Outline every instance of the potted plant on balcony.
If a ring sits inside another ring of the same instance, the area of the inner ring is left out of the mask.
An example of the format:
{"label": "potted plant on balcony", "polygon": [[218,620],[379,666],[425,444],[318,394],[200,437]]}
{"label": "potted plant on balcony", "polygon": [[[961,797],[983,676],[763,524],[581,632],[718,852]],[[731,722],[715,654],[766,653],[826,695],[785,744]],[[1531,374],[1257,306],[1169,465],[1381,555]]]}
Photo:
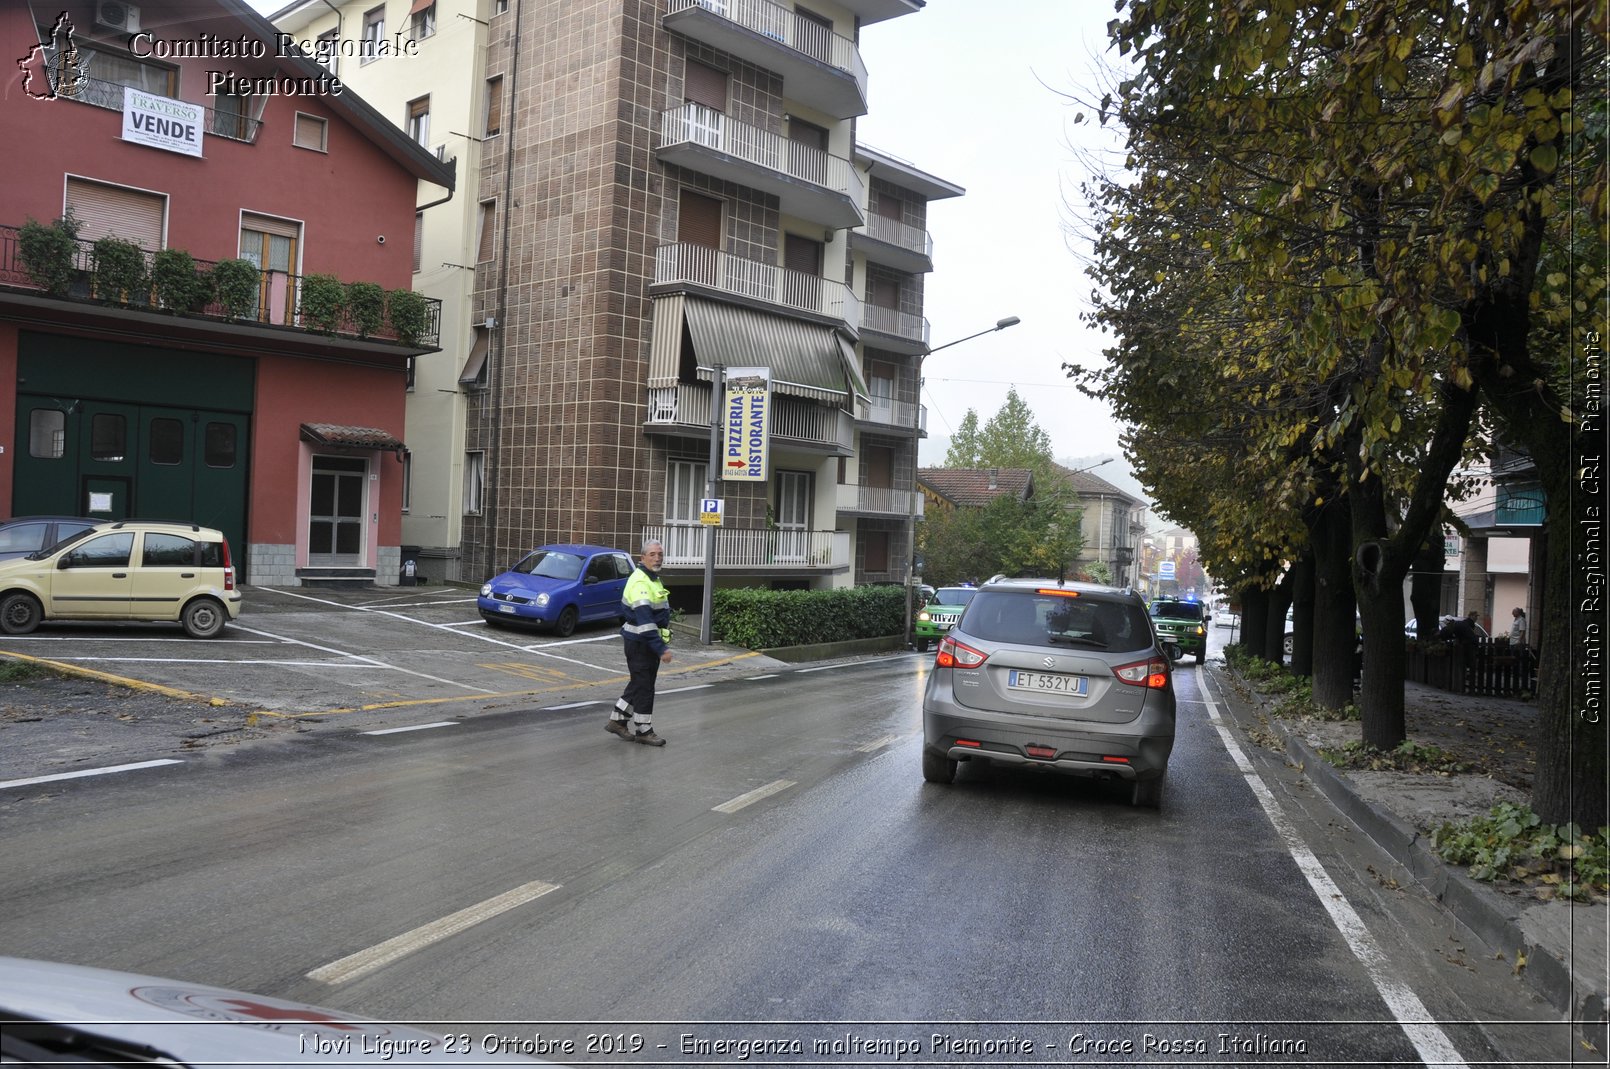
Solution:
{"label": "potted plant on balcony", "polygon": [[259,299],[262,276],[256,264],[244,259],[231,259],[219,262],[212,268],[211,281],[216,290],[218,300],[226,316],[233,319],[250,318],[254,316]]}
{"label": "potted plant on balcony", "polygon": [[151,268],[152,287],[159,305],[170,311],[185,314],[201,311],[211,298],[211,278],[204,272],[199,270],[193,257],[186,250],[167,248],[154,253]]}
{"label": "potted plant on balcony", "polygon": [[353,282],[346,287],[346,296],[349,310],[359,337],[365,338],[377,332],[385,322],[385,292],[379,284],[372,282]]}
{"label": "potted plant on balcony", "polygon": [[299,302],[302,325],[334,334],[340,324],[347,307],[347,289],[336,276],[328,274],[310,274],[303,278],[300,291]]}
{"label": "potted plant on balcony", "polygon": [[69,212],[49,224],[40,223],[30,215],[19,230],[19,258],[30,280],[53,296],[66,296],[77,275],[75,260],[78,248],[77,239],[80,224]]}
{"label": "potted plant on balcony", "polygon": [[137,244],[111,235],[96,239],[93,248],[93,274],[95,294],[99,299],[124,305],[149,303],[149,277],[144,250]]}
{"label": "potted plant on balcony", "polygon": [[387,310],[391,325],[399,341],[408,346],[417,345],[428,324],[428,303],[424,296],[411,289],[398,289],[390,292],[387,301]]}

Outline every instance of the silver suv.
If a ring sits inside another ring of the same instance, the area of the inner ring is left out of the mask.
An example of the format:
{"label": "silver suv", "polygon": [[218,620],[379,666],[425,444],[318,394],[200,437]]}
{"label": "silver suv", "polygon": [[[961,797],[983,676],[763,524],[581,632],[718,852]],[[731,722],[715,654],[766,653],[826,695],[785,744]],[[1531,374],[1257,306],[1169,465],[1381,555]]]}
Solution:
{"label": "silver suv", "polygon": [[1169,658],[1164,655],[1142,599],[1133,591],[1046,579],[994,579],[979,589],[959,621],[941,641],[924,697],[923,775],[931,783],[951,783],[960,761],[981,760],[1072,775],[1125,781],[1135,805],[1158,806],[1175,734],[1175,697]]}

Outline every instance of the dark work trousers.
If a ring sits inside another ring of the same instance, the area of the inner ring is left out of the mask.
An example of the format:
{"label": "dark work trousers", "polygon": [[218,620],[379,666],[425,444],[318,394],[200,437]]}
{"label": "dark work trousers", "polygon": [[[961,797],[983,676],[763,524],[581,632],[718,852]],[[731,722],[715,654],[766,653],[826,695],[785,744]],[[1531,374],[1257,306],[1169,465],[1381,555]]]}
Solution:
{"label": "dark work trousers", "polygon": [[630,704],[635,713],[633,720],[639,731],[645,731],[650,727],[655,697],[655,689],[660,660],[647,643],[627,639],[624,644],[630,679],[622,695],[623,699]]}

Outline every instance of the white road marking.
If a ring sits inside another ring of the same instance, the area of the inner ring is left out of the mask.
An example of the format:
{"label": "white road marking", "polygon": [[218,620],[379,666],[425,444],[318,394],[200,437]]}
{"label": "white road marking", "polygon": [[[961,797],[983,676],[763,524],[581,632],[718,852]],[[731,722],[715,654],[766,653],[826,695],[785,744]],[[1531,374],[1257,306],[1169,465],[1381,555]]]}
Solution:
{"label": "white road marking", "polygon": [[522,648],[535,652],[548,647],[590,643],[619,641],[621,636],[618,630],[607,634],[585,638],[556,640],[544,643],[529,644]]}
{"label": "white road marking", "polygon": [[0,781],[1,789],[129,771],[166,765],[179,764],[184,762],[174,759],[160,759],[149,761],[53,774],[8,781]]}
{"label": "white road marking", "polygon": [[739,796],[719,805],[712,807],[713,811],[731,814],[751,804],[796,785],[795,781],[780,779]]}
{"label": "white road marking", "polygon": [[778,678],[778,674],[762,674],[744,678],[749,681],[771,679]]}
{"label": "white road marking", "polygon": [[173,643],[194,644],[201,641],[220,646],[240,644],[254,644],[263,645],[274,644],[266,640],[232,638],[223,640],[214,639],[206,640],[197,640],[186,637],[146,637],[142,638],[87,635],[36,635],[6,636],[5,642],[71,642],[75,644],[85,644],[99,642],[122,644],[127,643]]}
{"label": "white road marking", "polygon": [[550,710],[564,710],[604,704],[601,700],[592,700],[560,705],[545,707]]}
{"label": "white road marking", "polygon": [[[386,616],[424,627],[472,637],[488,643],[552,658],[592,669],[618,674],[619,668],[597,665],[544,652],[541,648],[530,648],[525,645],[496,638],[481,632],[456,630],[453,626],[426,621],[399,613],[353,605],[302,594],[283,588],[263,588],[268,592],[334,607]],[[253,630],[251,633],[264,634]]]}
{"label": "white road marking", "polygon": [[69,656],[53,658],[53,660],[78,663],[87,662],[185,664],[244,665],[266,665],[339,669],[350,668],[395,667],[376,662],[375,664],[364,663],[321,661],[247,660],[225,659],[173,658],[107,657],[91,657]]}
{"label": "white road marking", "polygon": [[1390,972],[1389,963],[1362,920],[1299,834],[1220,716],[1217,704],[1209,697],[1201,664],[1196,666],[1196,683],[1208,709],[1209,719],[1319,901],[1371,979],[1398,1024],[1427,1065],[1461,1067],[1467,1064],[1412,989],[1403,984]]}
{"label": "white road marking", "polygon": [[374,736],[416,731],[452,726],[458,726],[460,722],[452,721],[450,722],[439,722],[386,729],[380,729],[362,732],[362,734]]}
{"label": "white road marking", "polygon": [[839,664],[826,665],[803,669],[796,669],[795,674],[802,674],[826,670],[842,667],[844,666]]}
{"label": "white road marking", "polygon": [[678,688],[668,689],[657,691],[662,695],[707,689],[711,688],[714,684],[704,684],[700,685],[694,685]]}
{"label": "white road marking", "polygon": [[278,639],[283,642],[298,645],[343,657],[375,667],[391,669],[411,675],[447,685],[484,694],[491,694],[497,692],[445,679],[398,666],[389,665],[377,659],[324,646],[318,644],[255,629],[243,628],[251,633]]}
{"label": "white road marking", "polygon": [[858,752],[870,753],[889,745],[899,740],[902,736],[891,734],[871,741],[856,748]]}
{"label": "white road marking", "polygon": [[559,885],[538,881],[533,881],[400,935],[316,969],[306,974],[308,978],[333,985],[346,982],[368,974],[409,954],[558,889]]}

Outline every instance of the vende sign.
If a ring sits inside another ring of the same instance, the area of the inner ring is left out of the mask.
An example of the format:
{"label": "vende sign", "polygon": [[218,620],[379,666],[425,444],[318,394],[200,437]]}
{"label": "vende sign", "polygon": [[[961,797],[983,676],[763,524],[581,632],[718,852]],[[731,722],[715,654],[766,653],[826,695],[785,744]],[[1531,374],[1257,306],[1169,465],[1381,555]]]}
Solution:
{"label": "vende sign", "polygon": [[202,156],[202,140],[206,109],[201,105],[177,100],[144,92],[133,87],[124,86],[122,139],[155,148],[198,157]]}

